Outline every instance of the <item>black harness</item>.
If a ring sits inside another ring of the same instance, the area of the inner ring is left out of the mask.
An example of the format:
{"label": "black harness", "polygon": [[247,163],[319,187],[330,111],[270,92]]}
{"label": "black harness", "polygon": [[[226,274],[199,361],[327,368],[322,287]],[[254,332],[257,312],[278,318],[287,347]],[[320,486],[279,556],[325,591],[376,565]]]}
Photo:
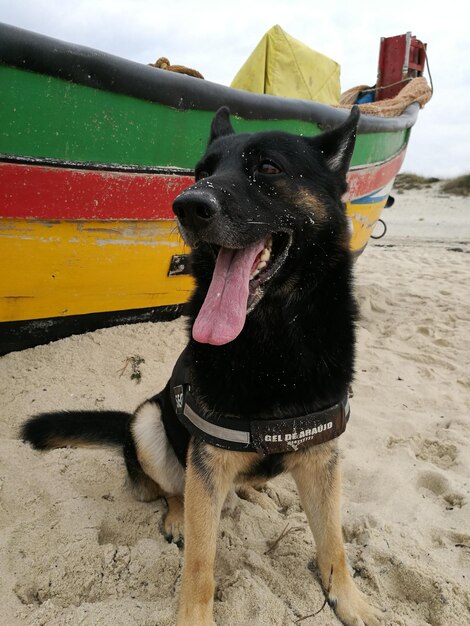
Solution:
{"label": "black harness", "polygon": [[[341,435],[345,430],[350,414],[349,402],[347,397],[332,406],[316,412],[292,418],[269,420],[245,420],[222,417],[212,418],[197,404],[192,394],[188,378],[187,351],[185,349],[176,363],[169,385],[170,399],[173,411],[178,417],[180,424],[187,432],[214,446],[235,451],[257,452],[265,455],[279,453],[292,452],[329,441]],[[176,435],[175,425],[170,425],[165,418],[168,413],[163,410],[163,418],[166,431],[172,445],[181,447],[181,437],[176,442],[171,435]],[[185,436],[187,442],[190,438]]]}

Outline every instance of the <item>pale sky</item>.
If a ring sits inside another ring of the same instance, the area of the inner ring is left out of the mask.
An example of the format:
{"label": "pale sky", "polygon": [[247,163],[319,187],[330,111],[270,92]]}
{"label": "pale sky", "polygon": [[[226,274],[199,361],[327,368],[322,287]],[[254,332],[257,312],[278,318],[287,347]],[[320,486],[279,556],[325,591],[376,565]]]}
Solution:
{"label": "pale sky", "polygon": [[195,67],[210,81],[228,85],[265,32],[277,23],[291,35],[340,63],[342,91],[358,84],[375,84],[380,36],[398,35],[409,31],[428,44],[428,55],[435,93],[432,99],[421,113],[413,130],[403,170],[431,176],[448,177],[470,172],[470,3],[466,0],[393,0],[386,2],[371,0],[313,2],[305,0],[238,0],[234,2],[219,0],[196,1],[181,0],[0,0],[0,21],[71,42],[88,46],[138,62],[147,63],[165,55],[173,63]]}

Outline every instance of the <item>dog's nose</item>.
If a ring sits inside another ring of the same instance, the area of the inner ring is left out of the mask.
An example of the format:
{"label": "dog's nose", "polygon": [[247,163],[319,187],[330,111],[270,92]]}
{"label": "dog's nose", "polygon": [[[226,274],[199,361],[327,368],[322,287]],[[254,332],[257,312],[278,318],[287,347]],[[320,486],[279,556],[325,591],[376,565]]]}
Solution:
{"label": "dog's nose", "polygon": [[219,212],[220,208],[218,201],[210,191],[205,189],[189,189],[178,196],[173,203],[173,210],[180,223],[185,229],[197,232],[203,228],[207,227]]}

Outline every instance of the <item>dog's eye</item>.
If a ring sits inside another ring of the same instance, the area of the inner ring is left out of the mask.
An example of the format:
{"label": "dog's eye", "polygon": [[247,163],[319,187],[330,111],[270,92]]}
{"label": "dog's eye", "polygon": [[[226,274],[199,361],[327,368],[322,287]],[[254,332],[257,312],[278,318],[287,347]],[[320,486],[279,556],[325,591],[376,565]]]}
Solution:
{"label": "dog's eye", "polygon": [[282,172],[281,168],[277,164],[272,161],[268,160],[264,160],[259,163],[255,168],[255,172],[260,174],[271,175],[278,174]]}
{"label": "dog's eye", "polygon": [[196,181],[209,177],[210,174],[206,171],[204,170],[200,170],[202,171],[197,172],[195,177]]}

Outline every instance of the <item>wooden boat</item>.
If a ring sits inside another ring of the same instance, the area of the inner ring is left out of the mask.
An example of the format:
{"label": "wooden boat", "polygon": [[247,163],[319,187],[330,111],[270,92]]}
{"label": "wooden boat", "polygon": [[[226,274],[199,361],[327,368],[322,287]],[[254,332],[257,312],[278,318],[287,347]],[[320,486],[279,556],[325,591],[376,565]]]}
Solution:
{"label": "wooden boat", "polygon": [[[70,44],[6,25],[0,25],[0,261],[2,269],[0,285],[0,349],[2,353],[104,326],[145,320],[170,319],[180,314],[193,286],[186,267],[187,250],[177,233],[171,208],[174,197],[193,181],[193,167],[205,148],[213,112],[223,105],[230,106],[236,130],[250,132],[266,129],[279,129],[313,135],[340,123],[349,112],[314,102],[254,94],[135,63],[91,49]],[[420,106],[414,103],[396,118],[363,115],[349,177],[348,211],[354,226],[351,248],[356,255],[363,250],[385,203],[405,155],[410,133]]]}

